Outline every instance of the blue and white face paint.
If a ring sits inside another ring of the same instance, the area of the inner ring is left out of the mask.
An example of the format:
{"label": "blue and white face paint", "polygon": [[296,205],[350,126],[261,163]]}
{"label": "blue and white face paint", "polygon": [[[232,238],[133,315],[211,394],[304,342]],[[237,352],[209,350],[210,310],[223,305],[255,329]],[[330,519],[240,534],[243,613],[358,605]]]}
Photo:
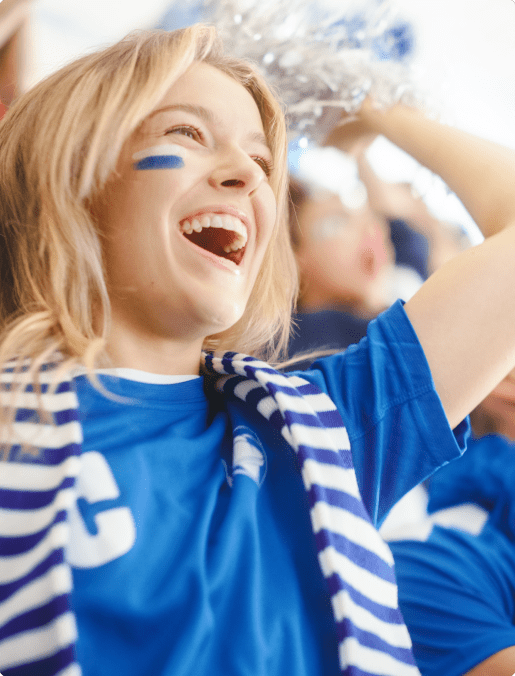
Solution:
{"label": "blue and white face paint", "polygon": [[178,169],[184,167],[184,159],[185,149],[179,145],[171,144],[153,146],[140,151],[133,154],[132,159],[134,160],[133,169],[138,170],[165,169]]}

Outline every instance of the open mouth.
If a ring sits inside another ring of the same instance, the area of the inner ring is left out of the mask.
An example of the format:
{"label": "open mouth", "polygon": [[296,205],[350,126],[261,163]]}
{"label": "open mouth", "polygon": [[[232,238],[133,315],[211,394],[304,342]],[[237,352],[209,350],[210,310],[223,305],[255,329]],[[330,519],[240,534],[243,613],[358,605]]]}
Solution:
{"label": "open mouth", "polygon": [[187,239],[199,247],[219,257],[230,260],[238,266],[243,258],[247,241],[247,230],[244,224],[238,218],[225,214],[205,214],[197,218],[180,222],[181,231]]}

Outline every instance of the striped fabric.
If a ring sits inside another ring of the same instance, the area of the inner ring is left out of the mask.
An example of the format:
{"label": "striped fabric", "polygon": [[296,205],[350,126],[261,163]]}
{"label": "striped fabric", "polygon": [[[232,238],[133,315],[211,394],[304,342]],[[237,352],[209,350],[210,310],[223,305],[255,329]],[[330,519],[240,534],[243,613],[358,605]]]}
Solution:
{"label": "striped fabric", "polygon": [[[70,609],[69,597],[72,587],[71,569],[64,558],[69,529],[66,520],[66,510],[75,499],[73,489],[79,470],[82,430],[78,418],[78,402],[70,380],[60,383],[54,394],[47,392],[54,372],[46,370],[39,374],[42,388],[41,409],[53,415],[55,425],[41,423],[37,411],[39,404],[38,397],[30,385],[16,400],[17,413],[12,433],[2,430],[1,441],[11,446],[9,462],[0,462],[0,672],[6,676],[80,676],[80,667],[75,663],[74,646],[77,634],[75,618]],[[1,392],[1,404],[10,405],[9,387],[14,377],[13,371],[7,370],[0,375],[1,384],[8,389]],[[26,450],[30,445],[40,449],[37,455]]]}
{"label": "striped fabric", "polygon": [[[311,506],[311,518],[319,552],[320,566],[329,586],[338,634],[341,671],[347,676],[418,676],[412,657],[410,639],[398,609],[392,557],[389,550],[372,525],[360,497],[353,468],[348,437],[339,414],[329,397],[304,379],[294,376],[286,377],[265,364],[245,355],[226,353],[222,355],[203,355],[206,371],[232,377],[216,379],[216,387],[228,398],[235,397],[256,408],[264,418],[277,427],[298,456]],[[74,482],[80,470],[82,431],[78,418],[78,403],[70,378],[61,381],[54,394],[48,392],[52,369],[41,372],[42,394],[40,403],[30,385],[16,400],[16,420],[12,431],[2,431],[1,441],[10,446],[9,462],[0,463],[0,671],[3,676],[80,676],[81,670],[75,660],[76,622],[69,605],[73,579],[65,555],[68,540],[67,509],[74,499]],[[0,377],[7,391],[1,393],[2,404],[9,404],[9,387],[15,375],[7,369]],[[37,406],[52,414],[55,425],[49,425],[38,418]],[[36,455],[25,450],[33,444],[40,451]]]}
{"label": "striped fabric", "polygon": [[285,376],[264,363],[245,355],[228,352],[222,355],[205,355],[206,371],[231,376],[218,379],[216,386],[226,398],[235,397],[255,407],[280,433],[297,454],[304,484],[309,497],[311,521],[316,540],[320,566],[329,587],[339,643],[339,661],[342,674],[346,676],[415,676],[419,674],[411,650],[411,641],[398,606],[397,591],[391,552],[371,522],[360,495],[353,466],[349,439],[341,417],[331,399],[314,385],[299,376]]}

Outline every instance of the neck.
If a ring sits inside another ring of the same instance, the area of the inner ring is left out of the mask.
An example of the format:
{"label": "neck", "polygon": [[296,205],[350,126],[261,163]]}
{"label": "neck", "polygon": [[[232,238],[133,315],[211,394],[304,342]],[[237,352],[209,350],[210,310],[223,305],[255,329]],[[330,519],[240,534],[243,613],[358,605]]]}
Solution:
{"label": "neck", "polygon": [[186,340],[124,331],[115,325],[110,332],[106,345],[106,366],[116,368],[131,368],[162,375],[199,375],[200,361],[203,338],[195,340]]}

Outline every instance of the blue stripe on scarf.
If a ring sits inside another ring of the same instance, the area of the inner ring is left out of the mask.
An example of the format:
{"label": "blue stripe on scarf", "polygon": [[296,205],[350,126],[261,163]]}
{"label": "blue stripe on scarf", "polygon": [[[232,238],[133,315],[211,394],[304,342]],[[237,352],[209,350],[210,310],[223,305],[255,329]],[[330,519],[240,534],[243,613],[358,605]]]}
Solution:
{"label": "blue stripe on scarf", "polygon": [[[328,427],[322,423],[322,419],[328,415],[324,413],[312,414],[293,411],[289,411],[287,415],[287,421],[288,425],[297,424],[303,425],[310,427],[326,428]],[[331,424],[330,427],[335,428],[335,424]]]}
{"label": "blue stripe on scarf", "polygon": [[53,551],[28,574],[12,582],[6,584],[0,585],[0,603],[11,596],[23,587],[40,577],[44,575],[53,567],[62,564],[64,561],[64,548],[58,548]]}
{"label": "blue stripe on scarf", "polygon": [[311,395],[315,394],[316,395],[320,394],[320,389],[315,385],[309,381],[305,381],[305,382],[296,386],[296,389],[301,396]]}
{"label": "blue stripe on scarf", "polygon": [[54,448],[38,449],[38,454],[30,454],[19,445],[13,445],[10,450],[9,460],[13,462],[23,462],[29,464],[51,466],[55,466],[59,465],[71,456],[79,456],[81,452],[81,445],[77,443],[70,443],[60,448],[52,449]]}
{"label": "blue stripe on scarf", "polygon": [[329,542],[339,551],[346,551],[348,557],[362,568],[382,579],[395,583],[395,577],[392,568],[386,562],[373,552],[347,538],[340,534],[333,532],[330,533],[326,530],[322,529],[314,535],[317,545],[319,551],[323,550]]}
{"label": "blue stripe on scarf", "polygon": [[330,489],[314,484],[308,492],[308,498],[310,507],[314,507],[315,503],[324,502],[330,505],[344,509],[357,516],[362,517],[363,515],[362,503],[359,499],[345,492],[334,489]]}
{"label": "blue stripe on scarf", "polygon": [[14,618],[6,624],[0,630],[0,641],[22,632],[40,628],[55,620],[58,617],[70,611],[68,595],[64,594],[54,598],[50,601],[42,606],[30,610]]}
{"label": "blue stripe on scarf", "polygon": [[74,646],[72,645],[61,650],[52,656],[31,663],[26,665],[4,669],[2,673],[5,676],[54,676],[64,669],[74,663]]}
{"label": "blue stripe on scarf", "polygon": [[[31,408],[20,408],[16,411],[15,422],[29,422],[35,424],[42,422],[38,411]],[[58,425],[62,425],[74,420],[74,409],[65,409],[53,412],[53,422]]]}
{"label": "blue stripe on scarf", "polygon": [[[45,395],[51,388],[51,384],[47,383],[41,383],[37,386],[30,384],[24,385],[22,392],[32,393],[36,392],[40,392]],[[72,389],[71,383],[68,381],[64,381],[59,383],[53,392],[53,394],[60,394],[71,391]],[[11,391],[12,387],[12,383],[8,381],[1,383],[1,389],[7,392]]]}
{"label": "blue stripe on scarf", "polygon": [[15,422],[31,422],[36,423],[40,422],[40,417],[38,411],[31,408],[19,408],[16,412],[15,418]]}
{"label": "blue stripe on scarf", "polygon": [[66,521],[67,515],[65,509],[57,512],[51,524],[36,533],[28,535],[15,537],[0,537],[0,552],[2,556],[17,556],[29,551],[35,547],[45,538],[49,531],[55,524]]}
{"label": "blue stripe on scarf", "polygon": [[346,618],[337,625],[337,632],[340,638],[345,638],[349,636],[355,637],[362,646],[366,647],[386,653],[401,662],[407,664],[415,664],[414,658],[410,649],[393,646],[386,642],[376,635],[358,628],[353,625]]}
{"label": "blue stripe on scarf", "polygon": [[311,459],[315,460],[320,463],[334,466],[336,465],[344,469],[353,469],[352,454],[350,450],[346,450],[338,449],[338,453],[324,448],[316,448],[302,444],[300,444],[297,450],[302,464],[303,465],[306,460]]}
{"label": "blue stripe on scarf", "polygon": [[230,352],[224,354],[224,358],[222,360],[222,364],[224,368],[225,373],[230,375],[236,373],[232,363],[232,358],[237,353]]}
{"label": "blue stripe on scarf", "polygon": [[76,480],[72,477],[66,477],[57,488],[44,491],[22,491],[6,489],[0,489],[0,508],[15,510],[28,510],[39,509],[47,506],[52,503],[59,491],[73,486]]}
{"label": "blue stripe on scarf", "polygon": [[[397,625],[404,625],[402,617],[399,613],[397,608],[393,608],[378,603],[370,599],[348,584],[346,590],[355,604],[360,606],[371,613],[379,619],[390,624]],[[341,582],[336,573],[326,579],[331,596],[336,595],[341,589]]]}
{"label": "blue stripe on scarf", "polygon": [[[260,373],[265,374],[272,375],[276,375],[277,371],[273,368],[262,362],[259,368]],[[251,379],[255,379],[252,375],[256,373],[256,368],[255,364],[250,363],[244,367],[244,371],[247,376]],[[245,361],[251,361],[250,359]]]}

